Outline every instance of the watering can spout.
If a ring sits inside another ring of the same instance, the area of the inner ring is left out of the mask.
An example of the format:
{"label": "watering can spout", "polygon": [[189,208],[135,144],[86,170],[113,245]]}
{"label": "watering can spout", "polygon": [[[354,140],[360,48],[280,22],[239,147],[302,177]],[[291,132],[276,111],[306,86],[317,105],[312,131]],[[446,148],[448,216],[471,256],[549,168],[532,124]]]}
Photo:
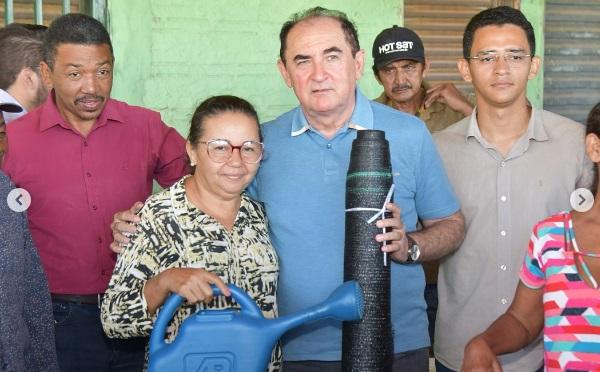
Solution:
{"label": "watering can spout", "polygon": [[349,281],[344,283],[332,292],[330,296],[324,301],[318,304],[298,312],[277,318],[273,320],[273,328],[277,328],[279,336],[280,335],[302,324],[315,320],[326,318],[333,318],[342,321],[349,321],[360,320],[363,315],[363,294],[360,285],[355,281]]}

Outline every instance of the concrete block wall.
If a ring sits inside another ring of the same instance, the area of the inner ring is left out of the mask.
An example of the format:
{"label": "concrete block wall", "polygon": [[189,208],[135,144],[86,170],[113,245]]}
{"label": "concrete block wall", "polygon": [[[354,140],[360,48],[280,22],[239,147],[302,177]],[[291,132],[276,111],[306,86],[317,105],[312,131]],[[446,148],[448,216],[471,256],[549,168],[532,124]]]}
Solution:
{"label": "concrete block wall", "polygon": [[257,108],[262,121],[270,120],[298,104],[295,96],[282,80],[276,66],[279,50],[278,36],[281,25],[294,12],[318,5],[343,11],[357,24],[360,42],[368,57],[360,86],[368,97],[374,98],[381,92],[371,70],[371,48],[373,39],[383,28],[402,23],[402,0],[329,0],[318,2],[306,0],[218,0],[108,0],[108,27],[112,37],[116,61],[113,97],[160,111],[164,121],[186,134],[193,109],[203,99],[214,94],[235,94],[250,100]]}

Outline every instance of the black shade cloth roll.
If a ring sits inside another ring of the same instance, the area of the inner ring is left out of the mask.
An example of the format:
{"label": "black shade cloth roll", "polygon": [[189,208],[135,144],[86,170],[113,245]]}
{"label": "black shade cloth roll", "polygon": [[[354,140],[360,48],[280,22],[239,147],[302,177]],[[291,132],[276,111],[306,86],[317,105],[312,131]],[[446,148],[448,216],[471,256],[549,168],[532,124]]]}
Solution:
{"label": "black shade cloth roll", "polygon": [[384,265],[384,256],[381,250],[381,244],[375,240],[375,236],[383,231],[376,226],[376,220],[371,223],[367,222],[384,207],[387,195],[392,185],[392,175],[388,142],[383,131],[371,130],[361,130],[352,144],[350,163],[346,183],[345,251],[344,264],[344,281],[357,280],[364,291],[364,316],[361,321],[345,322],[343,326],[342,353],[342,371],[369,372],[382,372],[391,371],[393,358],[393,340],[390,311],[390,264]]}

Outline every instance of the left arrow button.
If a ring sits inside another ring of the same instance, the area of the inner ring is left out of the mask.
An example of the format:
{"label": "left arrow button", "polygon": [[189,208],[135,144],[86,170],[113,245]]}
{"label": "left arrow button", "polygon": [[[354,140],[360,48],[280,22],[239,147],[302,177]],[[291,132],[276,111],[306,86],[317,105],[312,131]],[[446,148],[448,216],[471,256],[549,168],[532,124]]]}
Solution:
{"label": "left arrow button", "polygon": [[31,197],[27,190],[21,188],[17,188],[10,191],[7,197],[7,203],[10,209],[16,212],[22,212],[26,211],[29,207],[31,203]]}

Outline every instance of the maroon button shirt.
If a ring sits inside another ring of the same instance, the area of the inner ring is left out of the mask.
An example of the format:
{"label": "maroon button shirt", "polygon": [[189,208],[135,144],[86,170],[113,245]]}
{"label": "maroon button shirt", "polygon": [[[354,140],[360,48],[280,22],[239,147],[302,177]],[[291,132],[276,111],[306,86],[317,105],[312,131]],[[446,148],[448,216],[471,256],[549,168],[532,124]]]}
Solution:
{"label": "maroon button shirt", "polygon": [[151,194],[153,178],[164,187],[170,186],[188,172],[184,139],[172,128],[165,125],[157,112],[110,99],[86,139],[72,128],[59,113],[52,94],[41,107],[7,126],[8,150],[2,165],[4,170],[17,186],[29,190],[32,200],[28,213],[29,226],[43,263],[52,293],[83,294],[104,293],[114,267],[116,256],[109,248],[112,237],[110,226],[114,212],[130,208],[135,201],[143,201]]}

